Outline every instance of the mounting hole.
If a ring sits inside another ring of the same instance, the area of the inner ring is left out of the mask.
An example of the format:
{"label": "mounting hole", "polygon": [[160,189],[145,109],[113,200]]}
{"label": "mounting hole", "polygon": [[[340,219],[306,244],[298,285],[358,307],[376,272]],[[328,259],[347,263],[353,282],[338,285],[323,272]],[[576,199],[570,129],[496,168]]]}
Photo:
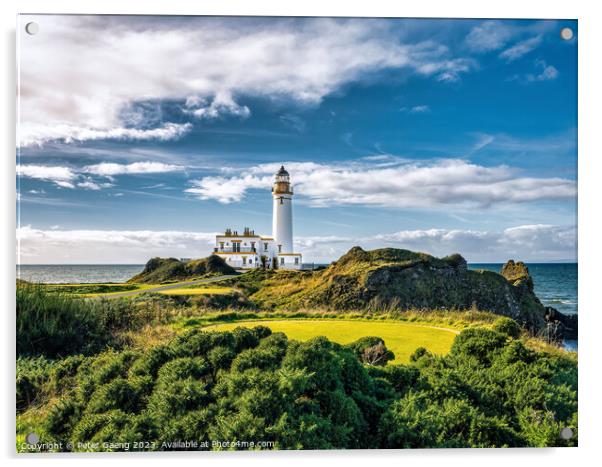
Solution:
{"label": "mounting hole", "polygon": [[567,41],[572,39],[573,37],[573,31],[571,28],[565,27],[567,28],[563,28],[560,33],[562,39],[567,40]]}
{"label": "mounting hole", "polygon": [[34,22],[30,22],[25,25],[25,31],[30,35],[34,35],[38,33],[39,31],[39,27],[38,23]]}
{"label": "mounting hole", "polygon": [[574,435],[574,433],[572,429],[568,427],[566,427],[562,429],[560,433],[560,437],[564,440],[570,440]]}

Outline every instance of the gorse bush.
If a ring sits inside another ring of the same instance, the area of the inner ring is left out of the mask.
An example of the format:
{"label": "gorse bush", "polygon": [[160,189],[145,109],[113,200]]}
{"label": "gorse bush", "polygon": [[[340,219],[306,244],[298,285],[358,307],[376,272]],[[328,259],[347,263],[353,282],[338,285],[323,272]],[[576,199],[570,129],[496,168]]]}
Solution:
{"label": "gorse bush", "polygon": [[[269,329],[259,326],[253,329],[238,328],[231,332],[204,332],[194,329],[175,338],[171,343],[144,351],[107,351],[95,356],[69,358],[51,367],[47,391],[55,391],[42,420],[44,441],[120,442],[151,441],[150,449],[161,450],[178,441],[210,441],[273,442],[272,449],[290,449],[545,446],[572,445],[577,440],[563,441],[559,437],[561,427],[577,427],[577,371],[575,363],[561,357],[528,350],[518,341],[496,331],[476,328],[464,331],[457,337],[451,353],[443,357],[418,349],[409,365],[364,366],[360,361],[365,349],[384,344],[375,337],[343,347],[320,336],[305,342],[290,341],[282,333],[271,334]],[[239,449],[253,448],[244,444]]]}
{"label": "gorse bush", "polygon": [[16,407],[18,412],[22,411],[34,403],[43,390],[43,386],[49,378],[53,366],[53,362],[43,357],[30,358],[26,357],[18,357],[16,363]]}
{"label": "gorse bush", "polygon": [[510,318],[506,317],[500,317],[493,323],[492,329],[496,331],[506,335],[512,338],[517,338],[520,336],[521,330],[520,326],[517,322]]}

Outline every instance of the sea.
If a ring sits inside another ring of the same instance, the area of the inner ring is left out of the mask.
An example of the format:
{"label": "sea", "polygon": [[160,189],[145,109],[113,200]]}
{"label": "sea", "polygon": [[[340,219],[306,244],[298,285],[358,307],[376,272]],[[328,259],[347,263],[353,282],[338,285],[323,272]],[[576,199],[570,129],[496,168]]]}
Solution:
{"label": "sea", "polygon": [[34,283],[121,283],[125,282],[135,275],[141,272],[144,268],[144,264],[132,265],[92,265],[17,265],[16,273],[18,279],[22,279]]}

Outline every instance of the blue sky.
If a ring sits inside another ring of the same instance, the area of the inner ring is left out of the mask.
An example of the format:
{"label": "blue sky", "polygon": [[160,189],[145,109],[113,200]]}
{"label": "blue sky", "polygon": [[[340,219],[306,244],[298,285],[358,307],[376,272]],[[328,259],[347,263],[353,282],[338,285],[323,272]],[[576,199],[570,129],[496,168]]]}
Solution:
{"label": "blue sky", "polygon": [[[296,247],[308,261],[332,261],[356,243],[366,248],[389,246],[425,251],[438,255],[460,252],[471,261],[504,261],[511,257],[529,261],[574,260],[576,256],[577,74],[577,25],[576,21],[275,18],[134,17],[36,16],[40,34],[20,37],[20,114],[18,160],[20,261],[24,263],[142,263],[150,256],[202,256],[208,254],[216,231],[247,226],[266,234],[271,230],[270,180],[281,163],[287,167],[295,186],[294,227]],[[559,32],[569,26],[574,38],[563,41]]]}

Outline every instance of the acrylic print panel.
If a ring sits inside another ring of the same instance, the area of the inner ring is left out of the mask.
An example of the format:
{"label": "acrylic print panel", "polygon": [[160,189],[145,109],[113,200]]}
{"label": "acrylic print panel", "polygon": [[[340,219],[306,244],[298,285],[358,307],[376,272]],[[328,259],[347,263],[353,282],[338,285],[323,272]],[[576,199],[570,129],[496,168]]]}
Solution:
{"label": "acrylic print panel", "polygon": [[577,21],[535,20],[21,15],[18,20],[18,202],[16,443],[18,452],[436,448],[577,446],[576,91]]}

